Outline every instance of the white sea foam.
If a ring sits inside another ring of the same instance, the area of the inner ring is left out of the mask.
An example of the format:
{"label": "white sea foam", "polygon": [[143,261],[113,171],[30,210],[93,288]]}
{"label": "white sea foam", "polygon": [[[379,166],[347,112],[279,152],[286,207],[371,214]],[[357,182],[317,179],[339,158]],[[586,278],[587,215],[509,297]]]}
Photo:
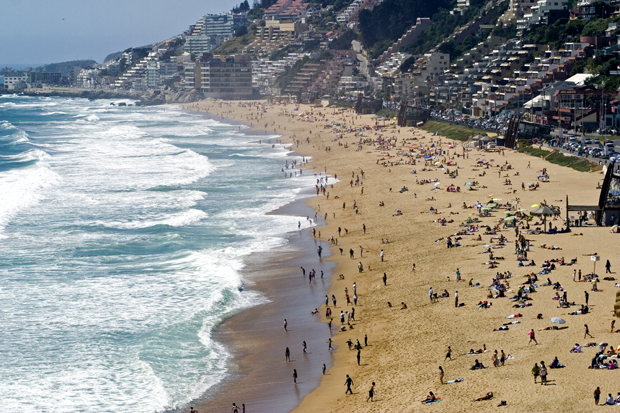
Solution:
{"label": "white sea foam", "polygon": [[42,116],[57,115],[63,115],[67,114],[67,112],[57,111],[53,111],[51,112],[46,112],[41,114]]}
{"label": "white sea foam", "polygon": [[[242,289],[243,257],[287,243],[284,234],[297,229],[298,218],[265,214],[299,197],[300,187],[313,187],[313,176],[282,179],[279,172],[288,149],[250,143],[247,136],[231,133],[232,128],[167,108],[118,108],[106,102],[52,98],[61,114],[51,122],[35,115],[29,130],[36,131],[36,149],[20,154],[18,159],[37,159],[37,165],[0,173],[0,194],[10,193],[14,203],[0,202],[0,226],[4,226],[3,257],[5,265],[0,266],[0,295],[4,353],[0,369],[0,403],[2,410],[31,412],[126,411],[145,413],[187,408],[187,403],[221,381],[227,373],[228,350],[212,340],[212,330],[229,313],[266,301],[258,293]],[[99,120],[85,121],[91,114]]]}
{"label": "white sea foam", "polygon": [[16,127],[8,121],[3,120],[1,121],[0,122],[0,129],[5,129],[3,130],[12,129],[16,129]]}
{"label": "white sea foam", "polygon": [[0,237],[4,228],[20,211],[37,203],[42,198],[41,189],[58,184],[61,178],[47,166],[38,166],[37,167],[5,172],[0,176],[0,194],[2,194],[2,202],[0,202]]}
{"label": "white sea foam", "polygon": [[153,227],[159,225],[165,225],[173,227],[180,227],[194,224],[207,217],[207,214],[203,211],[194,209],[190,209],[180,213],[169,215],[171,214],[163,214],[143,220],[135,220],[123,222],[95,222],[99,225],[102,225],[109,228],[128,229],[136,229]]}

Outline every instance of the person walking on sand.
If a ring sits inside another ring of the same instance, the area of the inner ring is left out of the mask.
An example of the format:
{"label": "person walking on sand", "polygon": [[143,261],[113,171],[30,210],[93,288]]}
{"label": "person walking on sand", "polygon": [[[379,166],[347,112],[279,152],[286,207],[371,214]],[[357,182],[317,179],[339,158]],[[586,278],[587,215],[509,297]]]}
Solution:
{"label": "person walking on sand", "polygon": [[458,297],[458,291],[455,291],[455,307],[458,307],[459,305],[458,300],[459,302]]}
{"label": "person walking on sand", "polygon": [[609,332],[613,333],[614,332],[615,324],[615,320],[612,320],[611,323],[611,331]]}
{"label": "person walking on sand", "polygon": [[356,358],[357,358],[357,365],[360,366],[361,356],[361,349],[358,347]]}
{"label": "person walking on sand", "polygon": [[364,247],[360,246],[360,258],[363,258],[363,248]]}
{"label": "person walking on sand", "polygon": [[325,375],[326,373],[326,366],[327,365],[323,364],[322,369],[322,374]]}
{"label": "person walking on sand", "polygon": [[534,329],[531,329],[528,333],[529,338],[528,345],[533,341],[534,341],[536,345],[538,344],[536,338],[535,339],[535,334]]}
{"label": "person walking on sand", "polygon": [[293,379],[295,385],[297,382],[298,375],[296,369],[293,369]]}
{"label": "person walking on sand", "polygon": [[537,377],[539,376],[540,372],[539,366],[536,362],[532,368],[532,373],[534,377],[534,382],[536,385],[537,381]]}
{"label": "person walking on sand", "polygon": [[333,350],[332,344],[332,340],[330,337],[328,340],[328,350]]}
{"label": "person walking on sand", "polygon": [[448,346],[448,347],[446,351],[446,355],[444,361],[448,359],[452,360],[451,355],[452,351],[451,346]]}
{"label": "person walking on sand", "polygon": [[385,287],[386,285],[387,279],[387,275],[385,272],[382,278],[384,285]]}
{"label": "person walking on sand", "polygon": [[238,408],[235,403],[233,403],[232,408],[232,413],[239,413]]}
{"label": "person walking on sand", "polygon": [[541,381],[541,385],[546,385],[547,383],[547,369],[545,365],[544,361],[541,361],[540,371]]}
{"label": "person walking on sand", "polygon": [[588,305],[589,297],[589,293],[586,291],[584,291],[585,300],[585,304]]}
{"label": "person walking on sand", "polygon": [[307,346],[306,341],[303,341],[302,345],[303,349],[303,353],[306,354],[307,354]]}
{"label": "person walking on sand", "polygon": [[595,405],[598,405],[599,403],[601,391],[600,392],[600,387],[597,387],[595,391],[594,392],[594,397]]}
{"label": "person walking on sand", "polygon": [[345,394],[349,394],[347,393],[353,394],[352,391],[351,387],[353,384],[353,382],[349,375],[347,373],[345,383],[346,387],[347,385],[347,389],[345,393]]}
{"label": "person walking on sand", "polygon": [[285,354],[285,360],[289,362],[290,362],[290,351],[289,347],[286,347]]}
{"label": "person walking on sand", "polygon": [[592,338],[594,337],[590,334],[588,325],[586,324],[584,324],[584,338],[585,340],[586,336],[590,336],[590,338]]}
{"label": "person walking on sand", "polygon": [[610,269],[611,267],[610,261],[608,260],[606,260],[605,269],[606,267],[606,273],[611,273]]}
{"label": "person walking on sand", "polygon": [[384,262],[384,251],[382,248],[380,254],[381,262]]}
{"label": "person walking on sand", "polygon": [[440,383],[443,384],[444,384],[444,371],[442,367],[443,366],[439,366],[439,375]]}
{"label": "person walking on sand", "polygon": [[289,331],[287,329],[287,321],[288,320],[284,319],[284,328],[285,332]]}
{"label": "person walking on sand", "polygon": [[374,396],[374,392],[375,382],[372,382],[372,384],[368,392],[369,396],[368,394],[367,402],[369,401],[373,402],[374,400],[373,401]]}

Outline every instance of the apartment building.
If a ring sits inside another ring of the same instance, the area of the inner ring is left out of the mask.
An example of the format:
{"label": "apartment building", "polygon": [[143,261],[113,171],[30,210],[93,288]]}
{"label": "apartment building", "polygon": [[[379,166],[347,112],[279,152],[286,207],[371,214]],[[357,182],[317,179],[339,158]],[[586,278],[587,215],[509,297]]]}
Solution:
{"label": "apartment building", "polygon": [[[205,54],[194,63],[193,71],[194,77],[194,87],[202,92],[206,98],[236,99],[251,98],[253,95],[252,78],[252,62],[244,56],[236,56],[232,57],[222,56],[217,56],[213,57],[209,54]],[[189,73],[186,70],[186,80]]]}
{"label": "apartment building", "polygon": [[158,61],[149,61],[146,65],[144,76],[143,86],[149,89],[156,89],[160,87],[161,83],[160,66]]}
{"label": "apartment building", "polygon": [[234,36],[235,24],[240,25],[248,22],[246,17],[244,21],[240,16],[236,16],[231,13],[224,13],[222,14],[209,14],[204,16],[194,25],[190,29],[189,34],[186,38],[185,49],[191,53],[198,55],[210,52],[226,41]]}
{"label": "apartment building", "polygon": [[34,81],[34,72],[16,72],[14,73],[6,73],[4,76],[4,84],[6,90],[11,91],[22,90],[26,88],[31,87]]}
{"label": "apartment building", "polygon": [[303,0],[279,0],[265,11],[265,20],[287,20],[300,21],[307,16],[308,3],[303,3]]}

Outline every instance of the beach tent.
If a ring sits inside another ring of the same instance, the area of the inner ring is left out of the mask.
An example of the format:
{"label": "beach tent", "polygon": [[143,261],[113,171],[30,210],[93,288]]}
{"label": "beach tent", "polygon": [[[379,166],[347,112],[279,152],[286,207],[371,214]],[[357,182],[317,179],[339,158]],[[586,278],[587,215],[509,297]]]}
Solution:
{"label": "beach tent", "polygon": [[560,324],[564,324],[566,323],[564,319],[557,317],[552,317],[551,320],[552,323]]}

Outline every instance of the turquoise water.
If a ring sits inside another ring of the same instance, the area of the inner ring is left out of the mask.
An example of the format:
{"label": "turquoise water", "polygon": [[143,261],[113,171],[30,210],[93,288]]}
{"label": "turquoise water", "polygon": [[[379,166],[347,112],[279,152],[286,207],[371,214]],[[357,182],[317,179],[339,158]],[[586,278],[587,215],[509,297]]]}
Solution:
{"label": "turquoise water", "polygon": [[286,232],[296,230],[298,218],[265,214],[299,197],[302,189],[315,185],[311,174],[284,179],[280,170],[296,158],[283,145],[258,144],[258,138],[238,133],[239,128],[169,107],[117,107],[104,100],[91,102],[83,99],[21,97],[16,95],[0,97],[0,333],[0,410],[27,412],[159,412],[184,406],[226,377],[228,350],[211,339],[213,329],[225,315],[256,304],[267,299],[244,289],[240,273],[245,255],[284,244]]}

